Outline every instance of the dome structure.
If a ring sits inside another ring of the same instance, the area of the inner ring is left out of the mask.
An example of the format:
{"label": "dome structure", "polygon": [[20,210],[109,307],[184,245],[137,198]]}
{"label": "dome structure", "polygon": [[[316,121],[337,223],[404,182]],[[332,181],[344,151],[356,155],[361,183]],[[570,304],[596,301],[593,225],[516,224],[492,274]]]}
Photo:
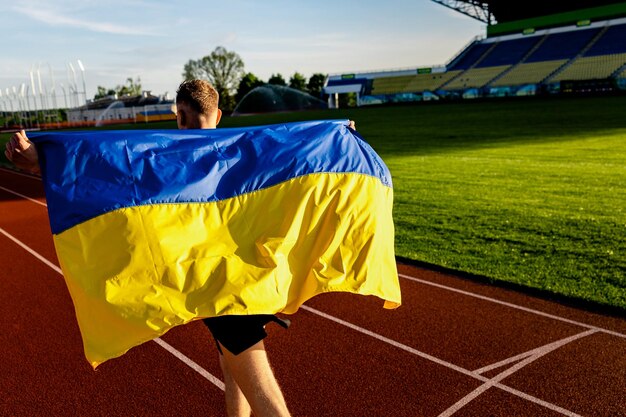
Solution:
{"label": "dome structure", "polygon": [[257,87],[252,90],[242,98],[233,111],[233,116],[251,114],[278,112],[286,112],[308,110],[327,109],[327,104],[323,101],[299,90],[283,86],[268,84]]}

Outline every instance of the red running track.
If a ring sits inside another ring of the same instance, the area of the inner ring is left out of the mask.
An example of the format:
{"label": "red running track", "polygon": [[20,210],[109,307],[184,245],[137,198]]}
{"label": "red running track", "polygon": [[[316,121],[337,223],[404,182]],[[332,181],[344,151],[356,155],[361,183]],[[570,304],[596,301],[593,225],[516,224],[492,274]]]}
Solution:
{"label": "red running track", "polygon": [[[347,294],[328,294],[311,299],[292,319],[292,326],[286,331],[271,325],[266,343],[270,358],[293,416],[626,416],[626,320],[596,314],[469,280],[406,265],[399,265],[404,304],[396,311],[383,310],[381,300]],[[161,338],[130,350],[125,356],[106,362],[94,372],[84,358],[71,300],[59,270],[53,246],[41,182],[35,178],[0,169],[0,313],[3,323],[0,339],[0,416],[220,416],[225,414],[219,365],[213,342],[204,326],[199,321],[175,328]]]}

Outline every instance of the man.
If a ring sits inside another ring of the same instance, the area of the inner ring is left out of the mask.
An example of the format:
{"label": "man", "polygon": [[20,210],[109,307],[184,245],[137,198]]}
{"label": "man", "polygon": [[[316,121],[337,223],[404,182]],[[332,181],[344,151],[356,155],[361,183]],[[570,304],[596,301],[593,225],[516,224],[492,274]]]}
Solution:
{"label": "man", "polygon": [[[287,328],[287,323],[272,315],[228,316],[207,319],[203,320],[215,338],[220,357],[220,363],[224,376],[226,405],[228,416],[250,416],[252,410],[256,416],[290,416],[283,396],[269,364],[263,341],[266,335],[264,326],[272,320]],[[219,94],[208,82],[201,80],[184,81],[179,87],[176,100],[177,112],[177,124],[179,129],[216,129],[222,114],[218,107]],[[40,172],[37,152],[33,143],[29,141],[23,130],[14,134],[6,145],[5,156],[18,167],[35,174]]]}

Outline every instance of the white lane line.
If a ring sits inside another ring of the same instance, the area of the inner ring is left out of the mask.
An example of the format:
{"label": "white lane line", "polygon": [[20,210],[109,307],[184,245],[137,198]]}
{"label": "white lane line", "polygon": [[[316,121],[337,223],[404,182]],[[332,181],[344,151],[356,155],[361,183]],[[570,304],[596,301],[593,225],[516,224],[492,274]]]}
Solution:
{"label": "white lane line", "polygon": [[0,186],[0,189],[4,191],[15,195],[28,200],[37,204],[47,207],[47,204],[29,197],[27,196],[11,190],[4,187]]}
{"label": "white lane line", "polygon": [[62,271],[59,267],[25,244],[16,238],[0,227],[0,233],[8,238],[28,252],[36,258],[61,275],[62,275]]}
{"label": "white lane line", "polygon": [[[543,351],[547,346],[551,346],[555,342],[542,346],[536,348],[519,354],[514,356],[481,368],[472,371],[478,374],[483,374],[494,369],[500,368],[507,364],[514,363],[521,360],[534,355]],[[600,331],[596,329],[588,330],[594,333]],[[561,339],[566,341],[567,339]]]}
{"label": "white lane line", "polygon": [[[503,390],[526,400],[542,406],[570,417],[579,417],[577,414],[553,404],[507,386],[502,384],[498,381],[494,381],[476,373],[417,350],[401,343],[378,334],[351,323],[302,304],[301,308],[312,313],[366,335],[405,351],[445,367],[481,381],[485,383],[481,387],[489,383],[493,386]],[[583,333],[573,336],[577,338],[582,337],[585,335],[597,332],[594,328]],[[565,340],[570,341],[571,337],[542,347],[544,350],[555,343],[561,343]]]}
{"label": "white lane line", "polygon": [[[194,370],[223,391],[225,389],[223,382],[198,365],[198,364],[159,338],[153,339],[153,341]],[[61,275],[63,275],[62,270],[37,252],[10,234],[0,227],[0,233],[8,238],[24,249],[36,258]]]}
{"label": "white lane line", "polygon": [[[597,332],[594,328],[586,331],[541,347],[536,353],[492,378],[488,381],[473,391],[468,394],[456,403],[443,412],[437,417],[449,417],[470,403],[474,399],[507,377],[540,358],[553,351],[569,343]],[[575,417],[579,417],[579,415],[552,404],[555,408],[551,408],[567,416]]]}
{"label": "white lane line", "polygon": [[189,358],[161,339],[160,338],[156,338],[152,340],[155,342],[173,355],[190,367],[205,378],[210,382],[219,388],[223,391],[225,390],[225,386],[223,382],[214,376],[199,365],[196,362]]}
{"label": "white lane line", "polygon": [[472,371],[478,374],[483,374],[488,371],[502,367],[505,365],[516,362],[531,356],[542,348],[541,347],[531,350],[503,360],[481,368]]}
{"label": "white lane line", "polygon": [[16,171],[9,169],[1,167],[0,166],[0,171],[28,178],[39,181],[41,181],[41,177],[30,174],[27,174]]}
{"label": "white lane line", "polygon": [[542,406],[546,408],[570,417],[582,417],[577,414],[569,410],[563,408],[556,405],[532,396],[526,393],[517,390],[507,386],[500,383],[495,383],[493,386],[507,392],[517,396],[530,402],[532,402]]}
{"label": "white lane line", "polygon": [[398,274],[399,276],[408,280],[443,289],[483,300],[491,302],[505,306],[545,317],[567,323],[594,330],[622,338],[626,338],[626,334],[591,325],[577,321],[554,315],[537,310],[485,296],[477,294],[467,291],[417,278],[402,274]]}
{"label": "white lane line", "polygon": [[486,382],[490,379],[463,368],[430,355],[388,338],[356,325],[315,309],[306,305],[302,305],[301,308],[312,313],[354,330],[361,333],[379,340],[395,347],[433,362],[445,367],[474,378]]}

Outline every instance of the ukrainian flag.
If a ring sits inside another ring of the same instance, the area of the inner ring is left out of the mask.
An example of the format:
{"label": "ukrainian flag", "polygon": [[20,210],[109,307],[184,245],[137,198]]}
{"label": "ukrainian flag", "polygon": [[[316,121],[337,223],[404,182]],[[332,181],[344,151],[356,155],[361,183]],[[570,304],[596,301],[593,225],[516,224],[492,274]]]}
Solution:
{"label": "ukrainian flag", "polygon": [[38,149],[56,250],[76,311],[86,357],[94,367],[166,332],[171,328],[199,318],[226,315],[293,313],[307,300],[320,293],[339,291],[380,297],[388,309],[399,306],[401,299],[394,254],[394,231],[392,219],[393,190],[390,174],[380,157],[343,121],[319,121],[255,127],[200,130],[69,132],[32,135]]}

